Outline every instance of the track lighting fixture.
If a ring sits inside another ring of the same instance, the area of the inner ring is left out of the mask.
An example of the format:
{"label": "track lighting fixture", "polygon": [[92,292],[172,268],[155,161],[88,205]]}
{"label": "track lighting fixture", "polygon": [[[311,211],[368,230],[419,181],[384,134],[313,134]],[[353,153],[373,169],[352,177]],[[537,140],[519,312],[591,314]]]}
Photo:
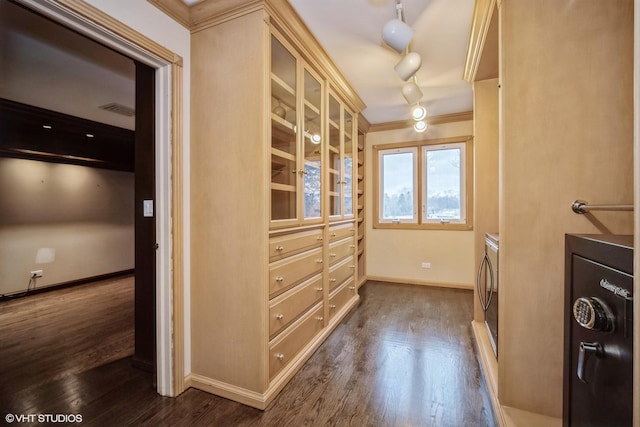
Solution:
{"label": "track lighting fixture", "polygon": [[397,17],[387,22],[382,29],[382,37],[385,43],[394,49],[399,53],[404,53],[404,55],[394,68],[399,77],[406,82],[410,79],[414,80],[402,86],[402,94],[409,105],[413,105],[411,108],[411,116],[416,122],[413,127],[417,132],[421,132],[425,131],[427,126],[424,120],[426,117],[426,109],[419,104],[423,94],[417,83],[417,79],[415,76],[422,64],[421,56],[418,53],[409,51],[409,45],[413,36],[415,31],[405,22],[402,0],[396,0],[396,9]]}

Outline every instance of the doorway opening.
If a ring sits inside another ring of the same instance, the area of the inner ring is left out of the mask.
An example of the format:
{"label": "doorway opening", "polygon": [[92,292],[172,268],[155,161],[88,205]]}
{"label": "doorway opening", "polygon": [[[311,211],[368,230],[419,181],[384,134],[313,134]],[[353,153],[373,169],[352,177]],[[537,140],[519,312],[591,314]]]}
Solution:
{"label": "doorway opening", "polygon": [[[151,351],[146,361],[151,365],[157,365],[157,391],[164,395],[174,395],[173,372],[172,368],[174,353],[172,349],[173,279],[181,271],[172,271],[173,255],[172,217],[171,212],[173,182],[169,172],[172,168],[171,159],[171,141],[173,117],[170,106],[173,101],[172,78],[172,68],[175,64],[159,55],[150,53],[145,49],[133,44],[62,6],[34,0],[21,0],[11,3],[18,3],[61,24],[66,27],[130,58],[141,65],[139,69],[147,69],[148,85],[153,96],[159,100],[149,111],[147,116],[151,121],[151,141],[156,145],[147,151],[151,159],[147,163],[154,165],[150,169],[157,180],[151,184],[151,197],[148,193],[142,196],[152,202],[153,216],[144,216],[145,212],[141,210],[144,219],[155,227],[147,247],[152,261],[152,275],[154,279],[151,288],[153,298],[147,318],[153,323],[153,328],[145,333],[145,337],[152,339]],[[141,203],[136,202],[136,210]]]}

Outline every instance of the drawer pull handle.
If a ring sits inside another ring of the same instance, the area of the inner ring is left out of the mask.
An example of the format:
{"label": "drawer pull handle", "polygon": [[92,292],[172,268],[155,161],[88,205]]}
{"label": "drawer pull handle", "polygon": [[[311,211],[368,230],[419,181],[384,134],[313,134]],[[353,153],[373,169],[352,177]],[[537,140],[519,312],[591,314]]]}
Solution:
{"label": "drawer pull handle", "polygon": [[331,253],[330,256],[331,257],[333,258],[337,256],[337,254],[335,253]]}
{"label": "drawer pull handle", "polygon": [[279,276],[275,278],[275,281],[278,282],[283,282],[284,278],[285,277]]}
{"label": "drawer pull handle", "polygon": [[336,233],[332,233],[331,232],[330,237],[335,237],[338,235]]}
{"label": "drawer pull handle", "polygon": [[321,241],[323,240],[323,236],[318,236],[316,239],[316,240]]}
{"label": "drawer pull handle", "polygon": [[332,310],[336,308],[336,305],[334,304],[330,304],[329,306],[330,310]]}
{"label": "drawer pull handle", "polygon": [[275,316],[277,320],[282,320],[284,317],[284,315],[282,314],[278,314]]}
{"label": "drawer pull handle", "polygon": [[282,246],[278,246],[274,249],[279,252],[280,252],[284,250],[284,247]]}
{"label": "drawer pull handle", "polygon": [[355,230],[355,228],[350,228],[349,231],[354,232]]}
{"label": "drawer pull handle", "polygon": [[273,356],[275,356],[275,358],[281,361],[284,360],[285,357],[284,354],[280,353],[277,353]]}
{"label": "drawer pull handle", "polygon": [[351,249],[355,249],[355,245],[349,245],[350,250]]}
{"label": "drawer pull handle", "polygon": [[325,320],[324,319],[324,317],[322,316],[318,316],[317,315],[316,320],[321,321]]}
{"label": "drawer pull handle", "polygon": [[315,290],[317,291],[321,291],[324,289],[321,287],[316,287]]}
{"label": "drawer pull handle", "polygon": [[349,268],[355,269],[356,266],[354,265],[350,265]]}
{"label": "drawer pull handle", "polygon": [[331,282],[335,282],[338,280],[335,278],[330,278],[329,281]]}
{"label": "drawer pull handle", "polygon": [[316,259],[316,263],[322,264],[323,262],[323,260],[321,259]]}
{"label": "drawer pull handle", "polygon": [[356,289],[355,286],[349,286],[350,291],[351,290],[355,290]]}

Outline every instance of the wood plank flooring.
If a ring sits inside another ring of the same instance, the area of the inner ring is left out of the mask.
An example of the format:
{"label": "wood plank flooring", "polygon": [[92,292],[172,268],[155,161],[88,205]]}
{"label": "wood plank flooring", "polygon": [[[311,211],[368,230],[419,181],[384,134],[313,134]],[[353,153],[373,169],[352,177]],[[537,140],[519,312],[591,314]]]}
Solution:
{"label": "wood plank flooring", "polygon": [[[165,398],[155,394],[152,375],[132,368],[129,357],[97,367],[79,368],[45,382],[34,380],[39,385],[29,386],[14,370],[23,370],[15,360],[10,369],[4,367],[5,357],[13,351],[5,348],[5,325],[1,323],[0,372],[0,420],[7,413],[23,414],[42,413],[82,414],[84,426],[439,426],[495,426],[487,389],[479,369],[471,334],[472,296],[471,291],[369,282],[361,290],[361,304],[333,333],[264,412],[191,388],[177,398]],[[6,310],[1,304],[0,322]],[[95,303],[91,306],[96,310],[103,310]],[[23,346],[22,350],[27,356],[30,352]],[[58,335],[60,341],[68,340]]]}

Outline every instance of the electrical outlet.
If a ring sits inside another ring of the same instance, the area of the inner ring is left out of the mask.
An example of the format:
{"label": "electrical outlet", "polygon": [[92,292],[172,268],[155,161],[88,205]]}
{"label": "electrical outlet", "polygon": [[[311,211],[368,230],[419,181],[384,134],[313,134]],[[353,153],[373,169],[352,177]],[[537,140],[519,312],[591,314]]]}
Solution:
{"label": "electrical outlet", "polygon": [[429,262],[422,262],[421,267],[424,269],[430,269],[431,267],[431,263]]}
{"label": "electrical outlet", "polygon": [[33,270],[35,271],[31,271],[31,278],[39,278],[43,277],[43,270]]}

